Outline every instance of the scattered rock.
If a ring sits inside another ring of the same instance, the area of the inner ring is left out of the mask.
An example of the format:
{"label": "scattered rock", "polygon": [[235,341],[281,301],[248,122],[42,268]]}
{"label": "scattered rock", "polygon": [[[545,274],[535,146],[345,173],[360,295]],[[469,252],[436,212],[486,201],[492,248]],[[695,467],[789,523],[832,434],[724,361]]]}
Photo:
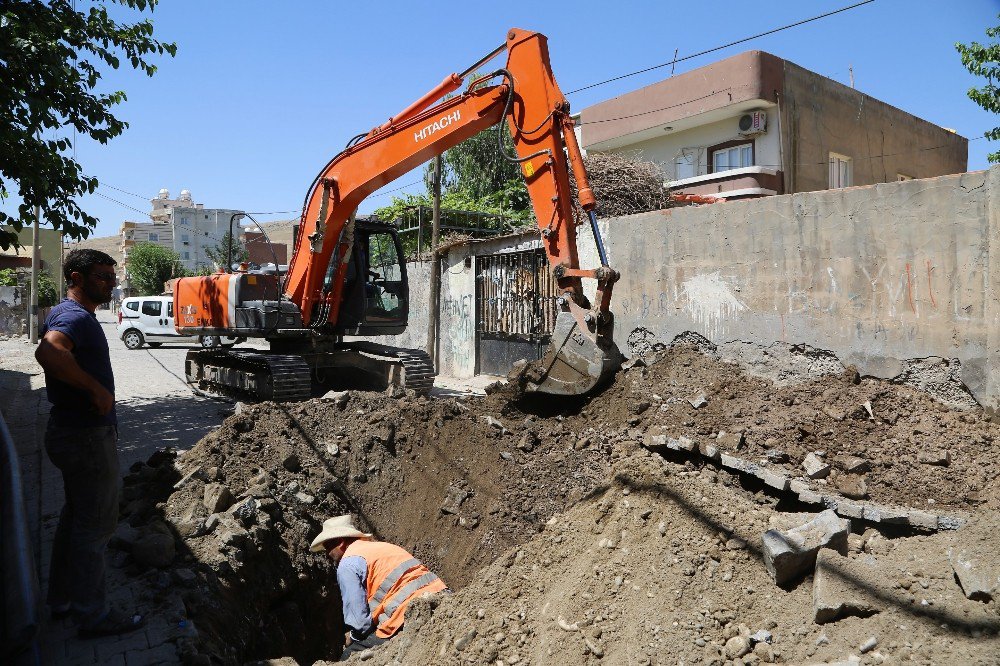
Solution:
{"label": "scattered rock", "polygon": [[215,483],[210,483],[205,486],[203,504],[210,513],[219,513],[227,510],[235,501],[231,493],[227,487],[221,484]]}
{"label": "scattered rock", "polygon": [[818,551],[822,548],[831,548],[846,555],[847,547],[848,521],[838,517],[833,511],[828,509],[822,512],[809,522],[801,526],[787,531],[769,530],[763,535],[763,552],[765,565],[768,571],[777,584],[784,585],[802,576],[813,568]]}
{"label": "scattered rock", "polygon": [[790,458],[788,454],[781,450],[772,448],[767,450],[765,454],[766,459],[771,463],[780,464],[789,462]]}
{"label": "scattered rock", "polygon": [[449,486],[444,502],[439,510],[445,514],[458,514],[462,503],[471,495],[466,489],[455,486]]}
{"label": "scattered rock", "polygon": [[860,457],[847,455],[839,455],[834,457],[832,461],[834,466],[841,470],[850,474],[863,474],[871,470],[870,462]]}
{"label": "scattered rock", "polygon": [[299,457],[295,454],[289,454],[282,462],[283,467],[290,472],[295,473],[301,471],[301,463]]}
{"label": "scattered rock", "polygon": [[838,491],[848,498],[855,499],[863,499],[868,497],[868,489],[865,476],[857,474],[841,474],[835,479],[834,484]]}
{"label": "scattered rock", "polygon": [[709,403],[705,395],[706,394],[701,394],[697,398],[689,399],[688,401],[692,408],[699,409],[704,407]]}
{"label": "scattered rock", "polygon": [[935,451],[925,451],[918,454],[917,458],[919,463],[928,465],[941,466],[950,466],[952,458],[949,450],[937,450]]}
{"label": "scattered rock", "polygon": [[828,477],[832,467],[813,451],[805,456],[802,465],[808,478],[813,479],[820,479]]}
{"label": "scattered rock", "polygon": [[866,654],[876,648],[878,644],[877,638],[873,636],[859,646],[859,650],[862,654]]}
{"label": "scattered rock", "polygon": [[144,566],[161,568],[169,565],[175,557],[175,545],[174,540],[171,536],[157,532],[152,532],[138,539],[132,547],[132,556],[136,562]]}
{"label": "scattered rock", "polygon": [[727,640],[724,649],[725,655],[731,659],[736,659],[749,653],[752,648],[751,640],[747,637],[743,636],[733,636]]}

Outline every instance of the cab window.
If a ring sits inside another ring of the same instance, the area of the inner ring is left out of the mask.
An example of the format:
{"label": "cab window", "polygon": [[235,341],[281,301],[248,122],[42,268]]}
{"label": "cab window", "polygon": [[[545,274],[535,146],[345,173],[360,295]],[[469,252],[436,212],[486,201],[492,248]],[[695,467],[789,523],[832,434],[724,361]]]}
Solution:
{"label": "cab window", "polygon": [[162,309],[162,303],[159,301],[143,301],[141,310],[142,314],[153,316],[160,316]]}

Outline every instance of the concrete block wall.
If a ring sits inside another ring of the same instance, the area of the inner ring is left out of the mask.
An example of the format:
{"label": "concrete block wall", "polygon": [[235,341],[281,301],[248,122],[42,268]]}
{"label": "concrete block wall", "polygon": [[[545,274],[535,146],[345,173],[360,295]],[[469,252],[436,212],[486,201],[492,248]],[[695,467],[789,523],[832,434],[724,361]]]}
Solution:
{"label": "concrete block wall", "polygon": [[[611,304],[616,317],[615,338],[626,355],[639,340],[668,342],[682,331],[695,331],[718,344],[733,341],[803,343],[835,353],[845,365],[854,363],[862,373],[889,379],[900,375],[912,360],[933,357],[959,360],[962,380],[981,404],[994,409],[1000,406],[1000,271],[992,270],[991,251],[1000,252],[1000,166],[988,171],[676,209],[600,221],[611,264],[622,272]],[[581,262],[593,266],[597,256],[588,234],[581,234]]]}
{"label": "concrete block wall", "polygon": [[[1000,253],[1000,166],[989,171],[674,209],[600,221],[611,264],[622,273],[612,299],[616,340],[626,356],[650,341],[667,343],[683,331],[694,331],[718,344],[734,342],[807,344],[833,353],[846,365],[853,364],[864,374],[887,378],[898,377],[917,359],[934,357],[961,362],[960,378],[983,406],[1000,409],[1000,273],[991,262],[991,250]],[[475,374],[475,255],[537,247],[537,239],[518,237],[466,244],[450,250],[442,272],[440,373],[466,378]],[[411,326],[405,335],[383,339],[387,343],[422,348],[426,345],[428,264],[411,265]],[[596,252],[588,227],[580,227],[580,254],[583,267],[597,266]]]}

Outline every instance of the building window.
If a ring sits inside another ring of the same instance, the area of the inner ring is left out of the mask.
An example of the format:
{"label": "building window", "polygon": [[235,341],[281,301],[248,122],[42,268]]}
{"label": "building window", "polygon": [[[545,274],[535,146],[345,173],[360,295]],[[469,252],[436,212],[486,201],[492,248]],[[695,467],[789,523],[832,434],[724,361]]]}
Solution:
{"label": "building window", "polygon": [[181,234],[181,241],[184,243],[188,243],[190,239],[189,234],[185,233]]}
{"label": "building window", "polygon": [[675,159],[675,180],[681,180],[697,176],[698,160],[698,150],[690,148],[683,148]]}
{"label": "building window", "polygon": [[852,158],[831,152],[829,160],[829,185],[831,189],[849,187],[853,185],[853,179]]}
{"label": "building window", "polygon": [[156,232],[150,232],[148,235],[148,241],[150,242],[154,242],[154,243],[159,241],[158,233]]}
{"label": "building window", "polygon": [[182,259],[185,260],[190,260],[190,252],[186,251],[182,253]]}
{"label": "building window", "polygon": [[190,219],[186,217],[181,217],[180,222],[181,226],[190,226]]}
{"label": "building window", "polygon": [[754,145],[752,141],[748,142],[732,141],[709,147],[709,161],[712,172],[718,172],[745,167],[754,166]]}
{"label": "building window", "polygon": [[913,176],[897,173],[896,178],[897,181],[903,181],[912,180]]}

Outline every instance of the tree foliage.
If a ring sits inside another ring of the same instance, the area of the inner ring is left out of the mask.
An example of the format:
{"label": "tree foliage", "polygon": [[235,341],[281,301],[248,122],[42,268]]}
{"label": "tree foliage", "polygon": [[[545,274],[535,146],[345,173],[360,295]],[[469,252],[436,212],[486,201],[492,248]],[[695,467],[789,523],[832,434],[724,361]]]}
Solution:
{"label": "tree foliage", "polygon": [[127,99],[124,91],[103,92],[98,90],[103,70],[120,68],[122,61],[151,77],[157,69],[150,61],[152,56],[176,53],[176,45],[154,39],[152,22],[148,18],[136,23],[119,22],[109,16],[108,4],[117,4],[140,12],[153,11],[158,0],[92,0],[77,6],[72,0],[0,0],[0,197],[0,201],[11,197],[15,188],[20,202],[16,217],[0,211],[0,224],[9,224],[13,231],[0,231],[0,249],[16,244],[16,233],[34,218],[34,206],[40,205],[44,221],[73,239],[85,238],[98,221],[82,209],[76,199],[97,189],[99,179],[85,174],[80,164],[72,157],[72,130],[103,144],[120,135],[129,125],[112,114],[111,109]]}
{"label": "tree foliage", "polygon": [[172,278],[186,275],[180,263],[179,255],[174,251],[152,243],[140,242],[133,247],[129,254],[127,268],[128,277],[131,285],[142,295],[153,295],[162,294],[164,287],[164,283]]}
{"label": "tree foliage", "polygon": [[[1000,44],[995,43],[984,45],[974,41],[970,44],[957,43],[956,48],[960,54],[962,63],[971,74],[985,78],[986,86],[969,88],[968,96],[982,108],[993,113],[1000,113]],[[1000,140],[1000,127],[996,127],[984,133],[985,137],[992,141]],[[986,29],[987,36],[995,40],[1000,35],[1000,25]],[[988,154],[988,162],[995,163],[1000,162],[1000,151]]]}
{"label": "tree foliage", "polygon": [[205,247],[205,254],[219,267],[229,269],[232,263],[241,263],[249,260],[249,253],[245,245],[242,240],[227,230],[220,243],[211,248]]}

